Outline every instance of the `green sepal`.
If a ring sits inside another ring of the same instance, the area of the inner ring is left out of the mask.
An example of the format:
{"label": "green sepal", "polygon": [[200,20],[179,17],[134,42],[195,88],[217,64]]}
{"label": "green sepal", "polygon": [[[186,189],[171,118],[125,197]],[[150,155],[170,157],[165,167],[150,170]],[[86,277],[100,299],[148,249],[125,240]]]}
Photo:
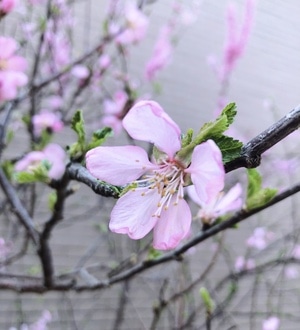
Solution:
{"label": "green sepal", "polygon": [[188,129],[185,135],[182,136],[181,140],[181,144],[182,148],[186,147],[188,145],[192,142],[193,137],[193,133],[194,133],[193,129]]}
{"label": "green sepal", "polygon": [[242,142],[233,138],[228,136],[222,135],[222,136],[214,138],[215,143],[217,144],[220,149],[222,153],[223,161],[224,164],[231,161],[231,160],[235,159],[240,155],[243,144]]}
{"label": "green sepal", "polygon": [[262,188],[262,178],[258,171],[255,169],[249,169],[247,170],[248,178],[247,197],[246,202],[246,209],[249,210],[260,207],[271,201],[275,196],[277,192],[277,189],[269,188]]}
{"label": "green sepal", "polygon": [[100,129],[93,133],[93,135],[90,141],[85,149],[86,152],[92,149],[101,145],[105,142],[107,138],[113,136],[113,132],[112,128],[108,127],[104,127],[103,129]]}
{"label": "green sepal", "polygon": [[14,131],[10,129],[7,131],[6,138],[6,143],[7,145],[13,140],[14,136]]}
{"label": "green sepal", "polygon": [[211,314],[213,311],[215,307],[215,304],[210,295],[207,289],[203,287],[201,287],[199,291],[201,297],[203,301],[207,312]]}
{"label": "green sepal", "polygon": [[[133,190],[137,188],[138,188],[138,184],[137,182],[133,182],[129,184],[120,192],[119,197],[121,197],[125,194],[131,190]],[[115,187],[114,185],[113,187]]]}

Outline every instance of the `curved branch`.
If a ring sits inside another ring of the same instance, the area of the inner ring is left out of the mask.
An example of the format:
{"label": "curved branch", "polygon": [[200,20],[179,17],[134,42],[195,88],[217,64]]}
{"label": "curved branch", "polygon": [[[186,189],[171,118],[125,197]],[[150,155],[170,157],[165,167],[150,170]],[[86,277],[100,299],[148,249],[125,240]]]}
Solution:
{"label": "curved branch", "polygon": [[67,166],[66,170],[68,175],[70,179],[75,180],[81,182],[85,184],[89,187],[97,194],[107,197],[119,198],[121,187],[118,187],[110,185],[104,182],[100,181],[91,175],[87,169],[78,163],[71,163]]}
{"label": "curved branch", "polygon": [[243,167],[248,168],[252,168],[256,167],[260,165],[261,157],[262,154],[300,127],[300,104],[291,111],[277,122],[264,131],[244,145],[242,149],[240,157],[237,158],[227,163],[225,166],[226,173],[239,168]]}
{"label": "curved branch", "polygon": [[39,244],[39,234],[37,230],[35,229],[33,221],[28,212],[21,202],[15,190],[7,178],[4,172],[0,166],[0,184],[3,190],[6,195],[9,202],[12,208],[14,213],[16,214],[19,219],[21,223],[26,229],[29,235],[37,247]]}

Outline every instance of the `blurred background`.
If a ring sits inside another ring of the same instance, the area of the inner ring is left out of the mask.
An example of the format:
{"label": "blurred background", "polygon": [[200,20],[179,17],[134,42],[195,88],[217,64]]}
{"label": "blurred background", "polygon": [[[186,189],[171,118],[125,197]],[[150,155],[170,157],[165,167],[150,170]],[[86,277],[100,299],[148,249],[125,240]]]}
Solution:
{"label": "blurred background", "polygon": [[[198,289],[202,286],[211,289],[218,304],[225,306],[212,329],[261,329],[262,320],[280,311],[281,318],[281,329],[299,329],[300,287],[298,277],[287,281],[283,268],[277,268],[270,272],[247,277],[234,284],[228,280],[222,287],[218,285],[233,269],[237,257],[248,254],[260,262],[271,256],[290,249],[290,240],[281,238],[292,230],[299,230],[297,207],[300,199],[296,196],[247,220],[236,230],[231,230],[194,248],[181,263],[173,262],[149,270],[128,281],[103,290],[77,293],[51,292],[41,295],[2,291],[0,297],[0,329],[8,329],[25,321],[29,323],[38,319],[43,310],[49,310],[53,317],[48,329],[149,329],[154,323],[155,314],[152,308],[158,304],[160,296],[169,297],[199,279],[192,293],[184,295],[165,309],[155,329],[205,329],[205,312],[201,306]],[[227,28],[226,13],[229,3],[235,3],[239,27],[243,24],[246,0],[218,1],[204,0],[190,3],[194,15],[186,25],[178,32],[172,60],[168,66],[158,74],[159,87],[150,84],[143,86],[143,92],[158,102],[179,125],[183,132],[190,128],[199,129],[205,122],[214,119],[221,97],[228,102],[236,102],[238,113],[233,133],[245,142],[258,134],[291,110],[300,102],[300,3],[296,0],[257,0],[255,6],[253,23],[243,55],[238,60],[226,84],[226,94],[222,95],[222,83],[212,68],[212,64],[222,61]],[[134,263],[145,243],[132,241],[122,235],[108,234],[107,227],[110,211],[115,201],[97,196],[81,183],[79,191],[67,201],[65,219],[56,229],[51,240],[57,272],[73,271],[87,265],[91,274],[101,279],[121,261],[126,260],[129,265]],[[159,30],[172,15],[173,1],[163,0],[146,5],[143,10],[150,18],[149,30],[144,40],[139,44],[130,48],[130,56],[127,64],[129,75],[138,81],[143,79],[145,65],[151,54]],[[109,2],[97,0],[74,1],[72,14],[76,21],[76,36],[73,52],[74,58],[94,45],[102,33],[102,20]],[[274,166],[274,160],[293,158],[298,145],[295,134],[268,153],[261,168],[267,183],[281,189],[293,181],[297,174]],[[248,252],[245,242],[256,227],[264,227],[272,232],[277,241],[265,251]],[[33,252],[29,250],[29,254],[20,261],[14,270],[26,271],[30,275],[40,274]],[[8,35],[14,32],[20,16],[16,15],[1,25],[2,34]],[[35,217],[41,223],[47,218],[46,197],[40,197]],[[90,121],[94,121],[101,109],[99,104],[92,103],[87,105],[90,109],[83,109]],[[72,143],[75,135],[70,131],[65,131],[56,138],[63,144]],[[228,176],[228,183],[245,180],[245,173],[241,170]],[[8,229],[8,220],[4,215],[1,227],[2,236],[9,236],[14,229]],[[127,143],[122,134],[113,143]],[[201,282],[201,276],[208,268],[210,274]],[[200,224],[194,223],[194,231],[200,230]],[[16,145],[23,138],[16,137]]]}

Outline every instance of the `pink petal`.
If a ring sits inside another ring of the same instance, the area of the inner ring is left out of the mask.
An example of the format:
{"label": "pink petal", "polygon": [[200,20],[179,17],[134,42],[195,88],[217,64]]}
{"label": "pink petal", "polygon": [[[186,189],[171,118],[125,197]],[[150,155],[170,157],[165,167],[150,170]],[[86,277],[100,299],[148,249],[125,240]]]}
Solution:
{"label": "pink petal", "polygon": [[240,184],[238,183],[228,191],[220,201],[217,206],[217,211],[221,212],[223,214],[238,209],[242,207],[242,200],[240,196],[242,192],[242,188]]}
{"label": "pink petal", "polygon": [[174,205],[176,197],[177,196],[173,196],[170,206],[168,210],[163,210],[160,217],[157,222],[154,228],[153,241],[153,248],[161,250],[167,250],[175,248],[188,234],[190,229],[191,223],[192,218],[190,209],[187,203],[184,199],[180,199],[178,204]]}
{"label": "pink petal", "polygon": [[206,204],[212,199],[214,199],[219,192],[224,189],[225,172],[224,167],[222,161],[222,155],[220,150],[217,146],[213,140],[209,140],[201,144],[196,147],[192,155],[191,165],[184,171],[191,174],[191,178],[200,199]]}
{"label": "pink petal", "polygon": [[124,185],[137,179],[145,173],[149,169],[157,167],[149,162],[147,154],[144,149],[136,146],[122,146],[120,147],[98,147],[89,151],[86,156],[86,165],[91,174],[97,178],[115,185]]}
{"label": "pink petal", "polygon": [[15,40],[11,38],[7,37],[0,37],[0,59],[7,59],[12,56],[17,49],[17,44]]}
{"label": "pink petal", "polygon": [[177,125],[160,106],[159,104],[153,101],[140,101],[133,106],[123,120],[123,126],[131,137],[138,140],[151,142],[159,149],[167,154],[172,159],[174,155],[181,147],[180,136],[180,129]]}
{"label": "pink petal", "polygon": [[139,188],[140,189],[131,190],[119,199],[112,211],[109,226],[110,230],[117,233],[126,234],[133,239],[140,239],[147,235],[152,230],[156,223],[158,218],[153,216],[157,208],[157,205],[161,197],[155,189]]}
{"label": "pink petal", "polygon": [[12,56],[8,61],[7,59],[6,70],[21,71],[25,71],[27,67],[27,62],[24,57],[18,56]]}

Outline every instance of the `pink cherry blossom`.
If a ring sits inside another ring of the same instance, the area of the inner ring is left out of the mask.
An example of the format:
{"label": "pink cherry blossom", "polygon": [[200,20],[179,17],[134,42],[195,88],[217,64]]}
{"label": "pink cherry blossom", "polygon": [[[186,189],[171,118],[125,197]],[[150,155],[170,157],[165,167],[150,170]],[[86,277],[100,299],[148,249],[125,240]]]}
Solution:
{"label": "pink cherry blossom", "polygon": [[227,19],[227,25],[228,31],[227,40],[224,49],[224,53],[222,66],[220,69],[220,78],[223,82],[233,70],[235,66],[237,61],[243,54],[245,50],[248,41],[252,26],[255,6],[255,0],[247,0],[246,5],[244,21],[240,31],[238,31],[236,20],[237,16],[235,8],[232,3],[228,6]]}
{"label": "pink cherry blossom", "polygon": [[273,233],[266,230],[266,228],[262,227],[256,227],[254,231],[252,235],[252,236],[249,237],[246,242],[247,246],[261,250],[265,249],[266,247],[273,238]]}
{"label": "pink cherry blossom", "polygon": [[300,260],[300,245],[296,245],[293,249],[292,253],[292,257],[294,257],[296,259]]}
{"label": "pink cherry blossom", "polygon": [[0,18],[4,13],[4,15],[12,11],[16,5],[17,4],[17,0],[0,0]]}
{"label": "pink cherry blossom", "polygon": [[263,321],[262,328],[262,330],[278,330],[280,325],[280,319],[278,317],[274,316],[273,316]]}
{"label": "pink cherry blossom", "polygon": [[61,178],[65,171],[65,156],[66,156],[65,152],[59,145],[55,144],[48,144],[44,150],[40,151],[34,151],[30,152],[15,164],[15,171],[19,172],[21,171],[32,172],[36,167],[40,165],[41,162],[45,160],[49,162],[51,167],[48,173],[49,178],[57,180]]}
{"label": "pink cherry blossom", "polygon": [[104,115],[101,121],[104,126],[108,126],[112,128],[115,133],[115,134],[119,134],[121,132],[122,128],[122,120],[124,115],[123,113],[124,107],[126,103],[128,100],[128,96],[124,91],[120,90],[114,94],[113,99],[108,99],[104,100],[103,105],[103,109]]}
{"label": "pink cherry blossom", "polygon": [[285,277],[288,279],[295,279],[299,277],[299,272],[297,268],[295,266],[291,265],[289,266],[287,266],[284,270]]}
{"label": "pink cherry blossom", "polygon": [[251,270],[255,268],[255,260],[250,258],[251,259],[246,259],[242,256],[238,256],[235,262],[235,270],[238,271],[247,270]]}
{"label": "pink cherry blossom", "polygon": [[109,55],[108,54],[104,54],[100,56],[98,60],[98,64],[100,68],[100,69],[104,70],[102,69],[106,69],[110,66],[111,62],[111,59]]}
{"label": "pink cherry blossom", "polygon": [[132,44],[141,41],[144,37],[146,33],[148,26],[148,19],[132,2],[127,4],[124,10],[124,14],[126,23],[125,30],[119,34],[116,38],[116,42],[125,45]]}
{"label": "pink cherry blossom", "polygon": [[173,47],[171,43],[171,29],[169,26],[165,26],[161,31],[159,35],[158,39],[154,47],[153,55],[152,55],[151,59],[147,62],[146,67],[145,73],[146,77],[149,81],[152,81],[157,73],[170,63],[172,55]]}
{"label": "pink cherry blossom", "polygon": [[0,101],[12,99],[16,97],[17,93],[17,88],[25,85],[28,81],[27,76],[23,73],[26,69],[27,65],[25,59],[20,56],[14,55],[18,47],[16,42],[13,38],[0,37]]}
{"label": "pink cherry blossom", "polygon": [[208,203],[204,203],[198,196],[195,190],[195,187],[193,186],[188,187],[188,191],[189,195],[193,201],[201,207],[197,215],[203,222],[203,223],[210,224],[216,219],[221,216],[229,212],[234,211],[242,207],[242,201],[241,197],[242,189],[241,185],[238,183],[225,194],[225,196],[223,192],[219,192],[211,199],[210,199]]}
{"label": "pink cherry blossom", "polygon": [[37,114],[32,117],[32,122],[34,131],[34,135],[38,137],[41,136],[43,130],[49,129],[53,132],[58,132],[62,130],[64,126],[64,124],[61,120],[60,115],[56,114],[56,113],[45,110]]}
{"label": "pink cherry blossom", "polygon": [[86,79],[89,75],[90,73],[87,67],[83,65],[77,65],[72,68],[71,73],[74,77],[81,79]]}
{"label": "pink cherry blossom", "polygon": [[100,179],[115,185],[133,184],[133,188],[120,197],[112,211],[109,227],[113,232],[126,234],[133,239],[141,239],[153,229],[153,248],[164,250],[175,248],[189,233],[192,218],[190,209],[184,198],[184,188],[191,180],[195,186],[200,199],[207,202],[219,191],[223,188],[225,174],[220,150],[211,139],[195,147],[191,159],[186,161],[178,158],[176,154],[181,149],[180,128],[155,101],[140,101],[132,107],[123,120],[123,126],[130,136],[137,140],[151,142],[160,152],[153,155],[154,159],[149,161],[147,152],[139,146],[98,147],[89,151],[86,156],[86,165],[91,174]]}

